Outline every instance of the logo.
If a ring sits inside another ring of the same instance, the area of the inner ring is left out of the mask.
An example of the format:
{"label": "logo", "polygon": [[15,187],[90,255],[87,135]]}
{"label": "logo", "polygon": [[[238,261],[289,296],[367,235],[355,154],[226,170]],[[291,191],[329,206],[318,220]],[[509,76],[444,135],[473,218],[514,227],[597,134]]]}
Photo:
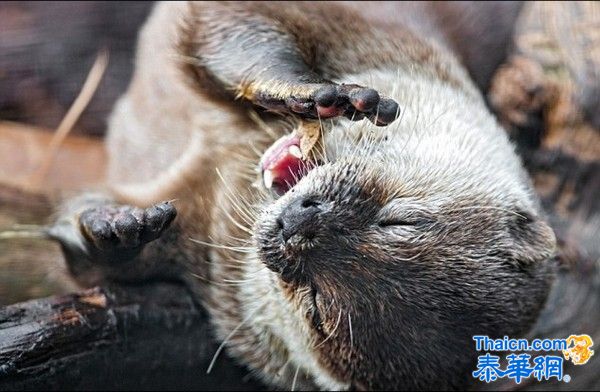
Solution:
{"label": "logo", "polygon": [[567,360],[571,359],[572,362],[576,365],[581,365],[586,364],[594,353],[595,352],[589,348],[594,344],[591,338],[589,335],[570,335],[566,340],[569,348],[563,351],[564,358]]}
{"label": "logo", "polygon": [[[492,339],[487,336],[477,335],[472,338],[475,342],[477,351],[485,351],[486,353],[478,357],[477,369],[472,373],[473,377],[487,383],[503,378],[513,379],[519,385],[523,379],[533,377],[539,381],[555,379],[559,381],[570,382],[570,376],[563,373],[563,366],[565,361],[570,361],[575,365],[585,365],[594,354],[592,349],[593,341],[589,335],[572,335],[565,339],[535,339],[531,341],[524,339],[511,339],[506,336],[502,339]],[[500,356],[489,353],[502,351],[512,352],[505,357],[506,366],[502,365]],[[539,352],[556,352],[560,355],[544,355]],[[528,353],[533,351],[533,355]]]}

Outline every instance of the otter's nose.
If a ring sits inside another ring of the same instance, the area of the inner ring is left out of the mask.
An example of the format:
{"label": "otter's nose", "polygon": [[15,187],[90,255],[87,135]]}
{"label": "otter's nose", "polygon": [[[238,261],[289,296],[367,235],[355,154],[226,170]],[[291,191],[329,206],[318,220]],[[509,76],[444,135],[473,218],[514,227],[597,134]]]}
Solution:
{"label": "otter's nose", "polygon": [[294,200],[285,208],[276,221],[282,229],[283,240],[287,242],[291,237],[297,234],[309,239],[314,238],[317,227],[316,216],[322,212],[321,203],[310,198],[303,197]]}

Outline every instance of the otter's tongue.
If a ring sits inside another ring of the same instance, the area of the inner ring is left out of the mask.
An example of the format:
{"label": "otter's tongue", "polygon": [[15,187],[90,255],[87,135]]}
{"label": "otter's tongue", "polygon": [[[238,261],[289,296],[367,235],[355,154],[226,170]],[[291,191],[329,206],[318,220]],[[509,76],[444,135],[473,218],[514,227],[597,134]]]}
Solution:
{"label": "otter's tongue", "polygon": [[300,137],[294,134],[280,138],[263,155],[260,162],[260,166],[264,185],[267,189],[272,190],[279,195],[282,195],[295,185],[315,164],[312,160],[304,159],[300,146]]}

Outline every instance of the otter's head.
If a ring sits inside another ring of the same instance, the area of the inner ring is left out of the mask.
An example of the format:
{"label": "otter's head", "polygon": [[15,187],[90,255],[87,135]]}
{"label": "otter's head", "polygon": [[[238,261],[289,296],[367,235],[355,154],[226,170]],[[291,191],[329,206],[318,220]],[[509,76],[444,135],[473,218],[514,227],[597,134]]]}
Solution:
{"label": "otter's head", "polygon": [[470,380],[469,373],[475,369],[473,335],[519,336],[533,323],[546,297],[551,280],[550,260],[554,249],[554,234],[540,217],[528,183],[507,140],[485,109],[478,108],[484,115],[452,116],[434,126],[417,126],[406,118],[403,125],[382,130],[365,123],[354,125],[345,122],[328,132],[328,161],[309,171],[287,192],[265,208],[255,227],[255,240],[260,259],[270,271],[275,291],[292,321],[275,318],[272,327],[287,345],[291,360],[314,378],[318,386],[369,389],[460,387]]}

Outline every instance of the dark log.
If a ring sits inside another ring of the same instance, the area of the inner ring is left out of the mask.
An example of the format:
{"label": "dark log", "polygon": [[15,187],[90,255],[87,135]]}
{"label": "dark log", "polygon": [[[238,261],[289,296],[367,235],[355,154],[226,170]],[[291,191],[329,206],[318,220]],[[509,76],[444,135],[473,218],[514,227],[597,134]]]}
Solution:
{"label": "dark log", "polygon": [[195,304],[186,288],[174,283],[157,283],[143,286],[98,288],[64,296],[30,301],[0,309],[0,390],[36,390],[127,389],[178,390],[182,389],[219,390],[246,390],[259,388],[259,384],[249,379],[245,370],[235,366],[225,355],[220,356],[211,373],[205,373],[218,347],[212,339],[206,313]]}
{"label": "dark log", "polygon": [[51,129],[57,126],[77,95],[99,51],[104,48],[110,52],[110,63],[94,98],[75,126],[75,132],[102,135],[106,128],[106,120],[117,98],[125,91],[133,70],[136,39],[140,28],[153,6],[152,2],[69,1],[41,2],[3,1],[0,5],[0,25],[2,29],[0,46],[0,119],[27,123]]}

